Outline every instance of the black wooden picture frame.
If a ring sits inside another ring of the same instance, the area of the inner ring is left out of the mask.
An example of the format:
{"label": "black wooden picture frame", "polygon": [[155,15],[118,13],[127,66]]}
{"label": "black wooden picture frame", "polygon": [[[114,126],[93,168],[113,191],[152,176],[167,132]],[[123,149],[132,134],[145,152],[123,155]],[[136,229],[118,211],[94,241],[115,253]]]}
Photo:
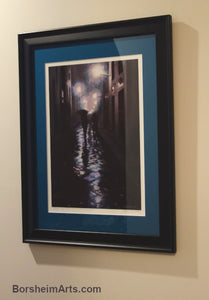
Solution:
{"label": "black wooden picture frame", "polygon": [[18,34],[19,50],[20,106],[21,134],[22,194],[23,234],[23,242],[132,249],[176,253],[175,211],[174,128],[173,105],[172,49],[172,20],[170,15],[82,26],[48,31]]}

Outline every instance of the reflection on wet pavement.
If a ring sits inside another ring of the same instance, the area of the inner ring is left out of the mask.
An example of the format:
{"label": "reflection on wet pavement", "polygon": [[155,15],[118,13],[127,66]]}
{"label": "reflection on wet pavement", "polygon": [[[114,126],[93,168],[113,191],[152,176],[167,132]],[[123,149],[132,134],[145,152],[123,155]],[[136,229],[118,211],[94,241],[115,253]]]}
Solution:
{"label": "reflection on wet pavement", "polygon": [[98,138],[95,132],[89,127],[85,138],[84,132],[81,126],[77,126],[75,136],[76,143],[73,156],[74,157],[73,168],[74,174],[85,182],[87,183],[89,195],[85,195],[89,200],[88,207],[92,207],[99,208],[105,207],[105,202],[107,194],[108,188],[105,184],[104,180],[105,164],[104,151],[101,142]]}

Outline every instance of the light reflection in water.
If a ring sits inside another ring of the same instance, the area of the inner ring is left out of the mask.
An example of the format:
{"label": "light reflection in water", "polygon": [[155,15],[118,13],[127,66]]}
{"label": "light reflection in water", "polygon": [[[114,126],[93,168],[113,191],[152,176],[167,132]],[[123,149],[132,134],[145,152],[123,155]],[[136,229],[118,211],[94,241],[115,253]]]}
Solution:
{"label": "light reflection in water", "polygon": [[75,174],[81,179],[88,183],[89,193],[87,196],[89,200],[89,206],[91,207],[100,208],[104,207],[105,197],[105,193],[104,188],[101,188],[101,182],[104,170],[104,160],[102,146],[100,142],[93,132],[91,128],[87,129],[86,140],[84,137],[84,133],[82,127],[78,126],[76,129],[76,145],[74,153],[74,165],[73,169]]}

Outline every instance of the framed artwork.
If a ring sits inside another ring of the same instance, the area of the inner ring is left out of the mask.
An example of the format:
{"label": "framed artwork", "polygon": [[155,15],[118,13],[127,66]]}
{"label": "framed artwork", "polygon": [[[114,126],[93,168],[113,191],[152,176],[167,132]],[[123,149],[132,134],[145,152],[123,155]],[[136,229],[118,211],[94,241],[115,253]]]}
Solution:
{"label": "framed artwork", "polygon": [[44,243],[117,248],[170,252],[176,252],[175,231],[175,200],[174,155],[173,95],[172,72],[172,26],[171,15],[91,25],[49,31],[18,34],[19,50],[20,104],[21,134],[23,241],[31,243]]}

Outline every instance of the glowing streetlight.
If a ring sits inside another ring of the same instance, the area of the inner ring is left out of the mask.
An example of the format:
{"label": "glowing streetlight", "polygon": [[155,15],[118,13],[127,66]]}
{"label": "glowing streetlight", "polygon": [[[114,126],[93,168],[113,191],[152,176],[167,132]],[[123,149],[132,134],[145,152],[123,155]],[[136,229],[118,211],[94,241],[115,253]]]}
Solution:
{"label": "glowing streetlight", "polygon": [[88,106],[89,114],[91,114],[98,110],[101,100],[101,95],[102,95],[100,90],[99,89],[95,89],[91,91],[88,98]]}
{"label": "glowing streetlight", "polygon": [[74,94],[79,97],[81,97],[85,94],[86,90],[86,88],[84,84],[80,82],[78,82],[74,85],[73,90]]}
{"label": "glowing streetlight", "polygon": [[94,78],[97,78],[101,76],[102,74],[103,72],[104,74],[104,65],[100,64],[95,64],[91,66],[90,69],[91,76]]}
{"label": "glowing streetlight", "polygon": [[105,80],[103,79],[107,76],[109,76],[109,73],[108,75],[105,68],[105,64],[99,63],[94,63],[96,64],[91,64],[89,68],[89,72],[88,70],[90,81],[97,82],[101,82],[99,81]]}

